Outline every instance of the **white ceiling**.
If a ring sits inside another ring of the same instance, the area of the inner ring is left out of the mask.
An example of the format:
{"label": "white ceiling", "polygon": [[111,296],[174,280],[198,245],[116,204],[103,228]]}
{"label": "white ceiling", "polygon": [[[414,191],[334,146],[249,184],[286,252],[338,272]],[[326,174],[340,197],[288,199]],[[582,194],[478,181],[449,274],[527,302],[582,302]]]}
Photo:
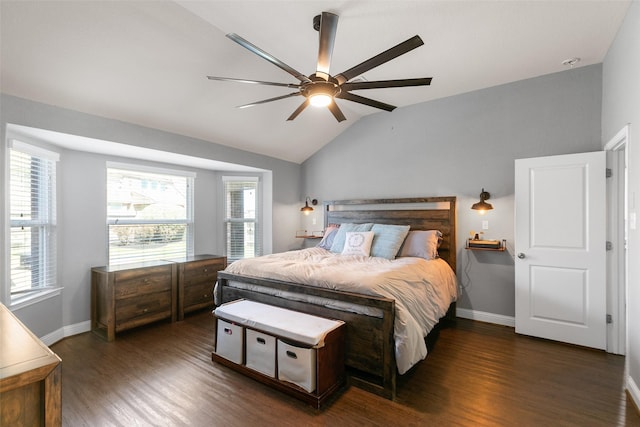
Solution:
{"label": "white ceiling", "polygon": [[359,94],[400,107],[568,69],[561,62],[570,57],[581,57],[578,67],[602,62],[631,2],[627,1],[585,1],[571,0],[539,1],[292,1],[40,1],[1,1],[1,54],[0,85],[3,93],[206,140],[216,143],[300,163],[366,114],[394,114],[347,101],[337,100],[348,120],[338,124],[328,110],[308,108],[291,123],[285,120],[302,101],[296,97],[243,109],[236,106],[289,93],[292,89],[206,80],[206,75],[292,83],[298,83],[293,77],[223,36],[233,31],[304,74],[315,73],[319,35],[312,27],[312,17],[325,10],[340,15],[330,74],[337,74],[417,34],[426,44],[363,75],[368,80],[433,77],[432,86],[368,90]]}

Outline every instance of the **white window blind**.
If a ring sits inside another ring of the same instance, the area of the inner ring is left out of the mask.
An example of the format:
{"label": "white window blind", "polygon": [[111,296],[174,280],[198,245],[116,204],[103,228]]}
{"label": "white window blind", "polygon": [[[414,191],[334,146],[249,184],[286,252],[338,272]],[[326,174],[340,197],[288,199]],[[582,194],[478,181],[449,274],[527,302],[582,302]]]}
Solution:
{"label": "white window blind", "polygon": [[27,297],[37,292],[57,287],[56,280],[56,163],[59,158],[58,154],[14,140],[9,151],[10,162],[9,195],[10,241],[9,262],[10,269],[11,297],[12,301],[22,297]]}
{"label": "white window blind", "polygon": [[226,254],[229,261],[254,257],[262,255],[262,245],[259,208],[258,179],[254,177],[223,177],[225,200],[224,208],[225,212]]}
{"label": "white window blind", "polygon": [[109,265],[113,265],[154,260],[169,260],[193,255],[193,183],[195,175],[132,165],[128,166],[118,164],[118,167],[107,167],[107,205]]}

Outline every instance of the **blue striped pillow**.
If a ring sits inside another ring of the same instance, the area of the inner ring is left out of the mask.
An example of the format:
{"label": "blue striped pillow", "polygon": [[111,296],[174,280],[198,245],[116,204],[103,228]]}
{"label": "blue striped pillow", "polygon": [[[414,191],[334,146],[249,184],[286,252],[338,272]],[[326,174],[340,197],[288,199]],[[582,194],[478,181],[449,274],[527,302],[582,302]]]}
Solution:
{"label": "blue striped pillow", "polygon": [[410,227],[409,225],[398,225],[374,224],[371,230],[375,233],[370,255],[376,257],[381,257],[391,260],[395,259],[409,231]]}

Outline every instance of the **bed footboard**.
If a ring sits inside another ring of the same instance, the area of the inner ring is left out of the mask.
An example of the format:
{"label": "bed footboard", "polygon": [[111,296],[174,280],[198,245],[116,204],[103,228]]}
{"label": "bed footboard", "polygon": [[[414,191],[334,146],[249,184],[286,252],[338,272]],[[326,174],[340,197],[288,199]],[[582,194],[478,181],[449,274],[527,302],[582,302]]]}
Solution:
{"label": "bed footboard", "polygon": [[[222,271],[218,275],[218,283],[216,289],[216,302],[220,304],[242,298],[332,319],[344,320],[347,326],[345,349],[345,363],[351,384],[389,399],[395,399],[397,370],[395,356],[393,330],[395,315],[395,302],[391,299],[357,294],[268,279],[239,276]],[[345,308],[345,303],[356,308]]]}

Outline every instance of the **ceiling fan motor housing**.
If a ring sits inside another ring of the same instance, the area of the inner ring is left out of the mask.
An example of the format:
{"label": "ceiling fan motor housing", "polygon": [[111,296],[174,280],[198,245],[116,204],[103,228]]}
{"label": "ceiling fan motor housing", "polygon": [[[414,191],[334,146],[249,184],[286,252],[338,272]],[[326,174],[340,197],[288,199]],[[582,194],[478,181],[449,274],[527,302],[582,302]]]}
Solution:
{"label": "ceiling fan motor housing", "polygon": [[312,81],[308,83],[303,83],[301,89],[301,93],[307,98],[315,95],[322,94],[334,97],[340,94],[341,90],[337,80],[333,77],[329,77],[328,82],[322,78],[313,74],[308,77]]}

